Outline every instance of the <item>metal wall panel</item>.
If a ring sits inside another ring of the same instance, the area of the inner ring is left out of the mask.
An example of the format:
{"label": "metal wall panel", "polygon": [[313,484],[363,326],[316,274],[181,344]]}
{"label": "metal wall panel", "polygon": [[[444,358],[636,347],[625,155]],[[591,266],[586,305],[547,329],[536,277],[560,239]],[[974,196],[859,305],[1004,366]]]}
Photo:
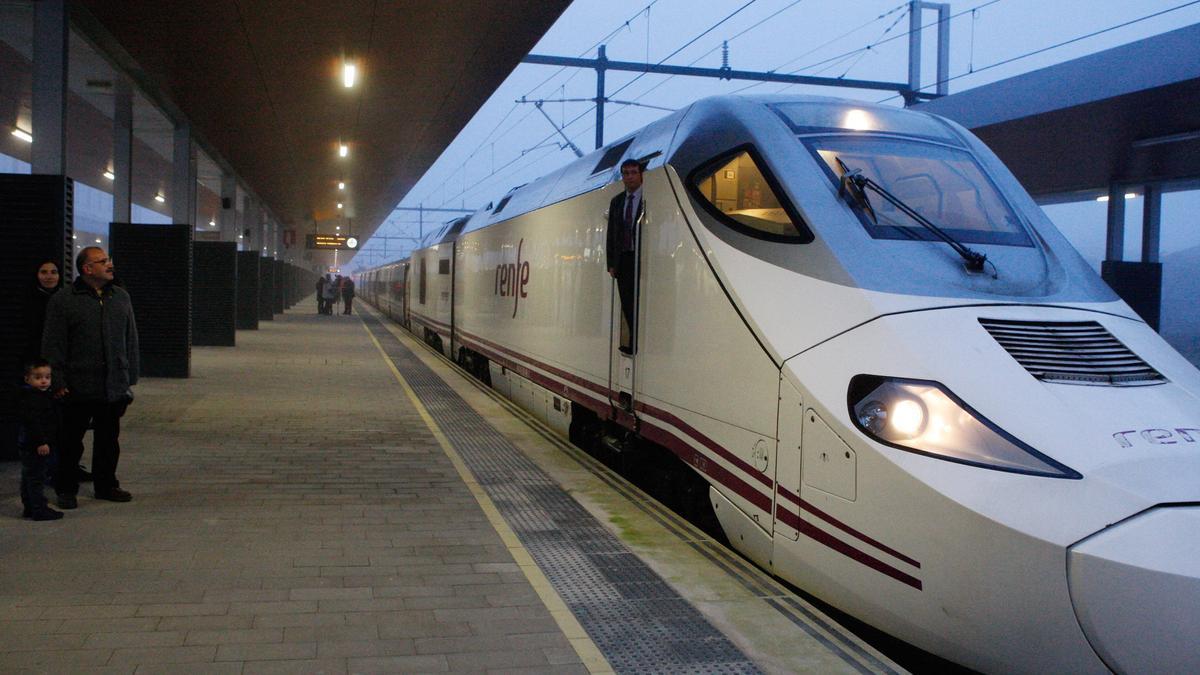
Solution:
{"label": "metal wall panel", "polygon": [[273,257],[264,257],[260,260],[260,273],[258,319],[266,321],[273,320],[275,303],[275,278],[276,270]]}
{"label": "metal wall panel", "polygon": [[237,255],[236,328],[250,330],[258,330],[259,313],[260,277],[261,268],[260,263],[261,257],[257,251],[239,251]]}
{"label": "metal wall panel", "polygon": [[190,373],[192,258],[192,226],[187,224],[161,225],[114,223],[110,225],[110,255],[116,262],[116,279],[130,294],[137,323],[141,350],[141,375],[151,377],[188,377]]}
{"label": "metal wall panel", "polygon": [[73,181],[65,176],[0,174],[0,306],[5,307],[8,320],[0,321],[0,376],[5,384],[19,381],[22,353],[25,349],[24,316],[17,316],[23,309],[27,295],[36,283],[36,266],[46,260],[58,261],[65,286],[73,279]]}
{"label": "metal wall panel", "polygon": [[65,286],[73,277],[73,181],[65,176],[0,174],[0,307],[4,308],[5,320],[0,321],[0,459],[15,459],[17,454],[16,442],[17,420],[9,415],[11,407],[9,399],[21,381],[23,355],[27,346],[25,307],[28,295],[35,286],[37,265],[48,260],[58,261]]}
{"label": "metal wall panel", "polygon": [[235,346],[238,273],[237,244],[233,242],[199,241],[193,243],[193,278],[192,297],[193,345]]}
{"label": "metal wall panel", "polygon": [[273,259],[274,273],[274,283],[273,310],[275,314],[281,314],[285,311],[286,296],[288,284],[287,279],[287,272],[288,266],[286,262],[278,259]]}

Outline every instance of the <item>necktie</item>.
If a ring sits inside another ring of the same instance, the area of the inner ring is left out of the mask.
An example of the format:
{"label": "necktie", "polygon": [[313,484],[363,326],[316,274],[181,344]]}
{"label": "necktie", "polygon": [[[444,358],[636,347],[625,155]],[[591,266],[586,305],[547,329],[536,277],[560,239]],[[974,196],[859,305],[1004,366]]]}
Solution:
{"label": "necktie", "polygon": [[632,251],[633,249],[634,231],[633,214],[633,196],[627,193],[625,203],[625,234],[624,249]]}

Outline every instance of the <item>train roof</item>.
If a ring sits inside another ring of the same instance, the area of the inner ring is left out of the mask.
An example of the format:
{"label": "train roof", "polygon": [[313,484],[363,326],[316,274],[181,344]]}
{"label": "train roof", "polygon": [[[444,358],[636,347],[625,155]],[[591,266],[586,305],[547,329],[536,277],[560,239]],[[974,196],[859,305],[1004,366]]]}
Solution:
{"label": "train roof", "polygon": [[[425,236],[418,249],[451,242],[463,235],[619,181],[619,165],[625,158],[641,159],[649,170],[680,160],[689,165],[698,158],[690,157],[698,146],[705,152],[722,148],[720,133],[715,133],[718,119],[733,123],[731,127],[744,129],[768,116],[779,129],[794,133],[785,116],[777,112],[780,105],[809,103],[849,107],[866,110],[891,118],[898,117],[919,129],[923,120],[931,120],[935,117],[925,113],[860,101],[827,97],[790,95],[761,95],[757,96],[715,96],[698,100],[640,129],[625,135],[533,181],[510,189],[503,197],[471,215],[452,220]],[[701,129],[704,143],[683,143]],[[687,128],[681,139],[681,124]]]}

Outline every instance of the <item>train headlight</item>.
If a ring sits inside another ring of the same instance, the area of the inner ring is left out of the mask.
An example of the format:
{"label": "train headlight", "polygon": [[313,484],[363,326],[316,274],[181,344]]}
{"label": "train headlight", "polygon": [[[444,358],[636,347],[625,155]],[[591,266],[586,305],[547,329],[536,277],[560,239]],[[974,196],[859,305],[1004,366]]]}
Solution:
{"label": "train headlight", "polygon": [[997,470],[1060,478],[1082,478],[1079,473],[1028,446],[989,421],[938,382],[860,375],[851,380],[848,397],[851,418],[862,431],[875,440],[895,448],[955,462]]}

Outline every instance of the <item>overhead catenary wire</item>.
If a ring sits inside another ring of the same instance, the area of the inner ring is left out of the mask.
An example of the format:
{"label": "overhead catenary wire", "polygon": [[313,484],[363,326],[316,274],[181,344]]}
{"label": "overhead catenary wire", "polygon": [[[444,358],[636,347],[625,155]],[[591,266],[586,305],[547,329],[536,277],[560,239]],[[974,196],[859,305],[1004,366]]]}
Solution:
{"label": "overhead catenary wire", "polygon": [[[657,63],[660,65],[735,16],[748,7],[754,4],[758,0],[749,0],[747,2],[706,29],[664,58]],[[562,126],[564,130],[595,110],[595,105],[576,116]],[[647,73],[641,73],[630,81],[610,94],[609,96],[615,95],[645,75]],[[540,140],[531,147],[541,146],[559,133],[555,131]],[[521,154],[495,171],[499,172],[524,156]],[[446,201],[453,200],[466,192],[449,197]]]}
{"label": "overhead catenary wire", "polygon": [[[1109,27],[1082,35],[1045,47],[1037,49],[984,66],[922,87],[924,89],[953,81],[994,68],[1055,49],[1154,18],[1195,5],[1200,4],[1200,0],[1189,0],[1189,1],[1173,7],[1113,25]],[[879,101],[881,103],[893,100],[897,96],[891,96]]]}
{"label": "overhead catenary wire", "polygon": [[[462,162],[435,188],[426,193],[428,197],[443,189],[448,182],[461,172],[465,175],[465,166],[490,142],[494,150],[495,142],[503,138],[514,129],[520,126],[534,111],[530,110],[515,123],[496,136],[496,131],[520,104],[515,103],[505,116]],[[622,31],[630,27],[631,23],[644,13],[649,17],[649,10],[660,0],[652,0],[650,3],[631,16],[586,49],[581,52],[579,56],[584,56]],[[527,97],[550,82],[567,68],[563,66],[525,93]],[[562,84],[564,85],[577,75],[577,71]]]}
{"label": "overhead catenary wire", "polygon": [[[912,29],[885,39],[878,40],[863,47],[845,52],[788,72],[788,74],[797,74],[824,66],[821,70],[814,72],[821,72],[844,62],[849,58],[895,40],[910,36],[915,31]],[[805,56],[814,53],[851,33],[856,32],[900,10],[909,7],[907,2],[880,15],[873,20],[839,37],[829,41],[775,68],[770,72],[776,72]],[[975,12],[985,7],[1001,2],[1001,0],[988,0],[969,9],[951,15],[946,21],[951,21],[965,14]],[[767,83],[759,82],[728,92],[732,95],[737,94]],[[938,24],[940,20],[935,20],[914,29],[920,31]],[[776,91],[780,92],[796,85],[784,85]]]}
{"label": "overhead catenary wire", "polygon": [[[719,28],[723,24],[727,22],[741,12],[747,7],[754,5],[757,0],[750,0],[732,12],[727,14],[717,22],[702,31],[690,40],[660,60],[654,65],[660,65],[665,64],[666,61],[689,47],[702,37]],[[648,73],[638,73],[638,75],[610,93],[605,95],[606,98],[610,98],[618,94],[642,78]],[[563,126],[564,131],[569,126],[586,117],[596,109],[595,105],[575,116],[569,123]],[[576,133],[576,135],[571,137],[572,141],[573,141],[589,131],[595,129],[595,125],[592,125],[581,131]],[[605,115],[605,120],[612,117],[612,115],[617,113],[617,109],[613,111],[615,112]],[[635,101],[642,96],[634,97],[634,103]],[[696,60],[691,63],[695,64]]]}
{"label": "overhead catenary wire", "polygon": [[[732,42],[786,11],[800,4],[803,0],[795,0],[771,14],[729,38],[724,39],[722,44],[711,49],[690,62],[688,66],[693,66],[727,44]],[[627,103],[634,104],[642,98],[665,84],[678,75],[669,75],[659,80],[655,85],[639,94]],[[605,116],[606,122],[626,108],[617,108]],[[584,131],[591,130],[594,126]]]}
{"label": "overhead catenary wire", "polygon": [[[768,72],[777,72],[789,66],[799,60],[864,29],[889,16],[908,7],[909,3],[905,2],[856,27],[820,44],[772,69]],[[764,82],[756,82],[729,93],[734,94],[765,84]]]}

